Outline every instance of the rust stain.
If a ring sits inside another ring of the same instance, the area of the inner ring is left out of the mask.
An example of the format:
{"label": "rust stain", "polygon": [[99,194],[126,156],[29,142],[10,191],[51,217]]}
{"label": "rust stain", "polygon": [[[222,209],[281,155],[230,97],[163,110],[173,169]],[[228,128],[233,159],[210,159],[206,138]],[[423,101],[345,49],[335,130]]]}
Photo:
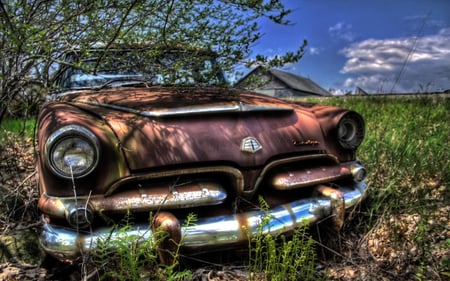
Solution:
{"label": "rust stain", "polygon": [[341,230],[343,226],[345,217],[345,202],[343,193],[340,191],[331,187],[323,185],[319,185],[317,188],[317,191],[324,196],[330,198],[330,204],[332,215],[333,224],[336,231]]}

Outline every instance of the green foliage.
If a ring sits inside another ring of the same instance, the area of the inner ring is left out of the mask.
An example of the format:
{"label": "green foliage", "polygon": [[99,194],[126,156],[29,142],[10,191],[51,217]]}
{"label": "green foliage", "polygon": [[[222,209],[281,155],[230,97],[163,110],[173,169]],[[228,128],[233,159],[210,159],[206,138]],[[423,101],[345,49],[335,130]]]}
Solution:
{"label": "green foliage", "polygon": [[[443,257],[441,263],[440,267],[438,269],[439,271],[442,275],[447,277],[450,278],[450,256],[445,256],[447,257]],[[450,249],[450,239],[449,237],[441,247],[446,250]],[[447,227],[450,228],[450,226]]]}
{"label": "green foliage", "polygon": [[20,137],[31,138],[34,136],[35,129],[36,125],[36,120],[32,119],[24,120],[26,119],[8,119],[3,121],[0,125],[0,140],[4,140],[7,136],[9,134],[14,134]]}
{"label": "green foliage", "polygon": [[[254,280],[255,274],[262,273],[265,280],[317,280],[314,275],[316,255],[314,240],[307,234],[308,224],[298,226],[294,231],[292,236],[287,238],[283,235],[275,235],[267,234],[265,230],[270,227],[270,212],[266,213],[258,227],[256,235],[250,236],[249,230],[245,229],[249,238],[249,272],[251,272],[248,279]],[[260,198],[260,204],[267,212],[269,208],[264,200]]]}
{"label": "green foliage", "polygon": [[251,53],[251,46],[261,38],[260,19],[265,19],[275,24],[291,24],[286,18],[290,12],[279,0],[262,1],[178,0],[165,1],[161,0],[112,0],[88,1],[84,0],[66,1],[34,1],[12,0],[0,2],[0,52],[2,56],[0,71],[0,123],[10,106],[20,96],[28,95],[26,92],[30,85],[37,85],[48,90],[54,81],[55,64],[66,64],[61,54],[77,49],[80,54],[87,53],[92,47],[102,43],[107,50],[119,42],[126,44],[148,43],[166,49],[173,46],[195,48],[212,50],[218,54],[218,60],[223,70],[232,73],[236,64],[247,63],[262,63],[269,66],[278,66],[282,64],[299,60],[302,56],[306,42],[298,42],[299,48],[277,56],[273,59]]}
{"label": "green foliage", "polygon": [[[100,280],[167,280],[165,281],[185,280],[191,277],[191,272],[188,270],[179,270],[179,249],[182,242],[178,245],[178,248],[174,254],[174,263],[170,265],[161,264],[158,258],[157,250],[158,244],[167,238],[167,233],[161,230],[157,230],[152,233],[150,229],[139,234],[128,234],[132,228],[131,215],[129,212],[119,226],[114,226],[117,233],[114,238],[108,237],[99,242],[98,246],[92,258],[93,265],[100,273]],[[185,221],[187,225],[194,223],[196,219],[195,215],[190,214]],[[153,216],[150,216],[150,222],[153,222]]]}

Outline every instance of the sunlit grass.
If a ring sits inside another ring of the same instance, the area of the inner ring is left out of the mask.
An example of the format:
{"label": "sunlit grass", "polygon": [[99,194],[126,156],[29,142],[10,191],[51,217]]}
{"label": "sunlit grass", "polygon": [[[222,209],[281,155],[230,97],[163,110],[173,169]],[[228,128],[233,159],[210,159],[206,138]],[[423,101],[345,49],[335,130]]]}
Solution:
{"label": "sunlit grass", "polygon": [[[448,260],[436,257],[435,253],[445,251],[445,239],[441,234],[449,231],[447,214],[442,217],[441,210],[448,207],[450,200],[450,98],[423,95],[411,97],[345,97],[322,99],[320,103],[335,105],[354,110],[362,114],[366,122],[366,137],[358,152],[358,157],[368,170],[369,195],[361,212],[362,216],[357,226],[363,231],[362,235],[367,235],[375,230],[380,232],[380,226],[392,227],[386,230],[389,247],[400,247],[407,241],[416,247],[417,256],[406,255],[403,260],[397,256],[395,263],[409,262],[414,261],[417,265],[416,280],[428,280],[449,274],[450,268]],[[415,222],[407,237],[397,227],[405,225],[403,218],[414,218]],[[356,229],[347,229],[353,233]],[[443,221],[443,223],[433,223],[436,221]],[[397,253],[404,253],[400,249]]]}

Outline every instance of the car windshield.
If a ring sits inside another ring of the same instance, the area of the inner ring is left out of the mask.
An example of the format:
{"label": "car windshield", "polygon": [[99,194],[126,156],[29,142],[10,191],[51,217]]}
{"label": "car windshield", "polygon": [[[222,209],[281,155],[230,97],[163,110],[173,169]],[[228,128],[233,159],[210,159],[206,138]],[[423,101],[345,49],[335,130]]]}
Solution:
{"label": "car windshield", "polygon": [[69,89],[94,88],[121,86],[131,84],[142,83],[154,85],[179,84],[197,85],[202,84],[213,85],[223,83],[224,79],[223,75],[212,53],[174,50],[166,51],[144,50],[97,50],[81,57],[75,53],[71,54],[67,57],[68,64],[65,65],[57,81],[58,87]]}

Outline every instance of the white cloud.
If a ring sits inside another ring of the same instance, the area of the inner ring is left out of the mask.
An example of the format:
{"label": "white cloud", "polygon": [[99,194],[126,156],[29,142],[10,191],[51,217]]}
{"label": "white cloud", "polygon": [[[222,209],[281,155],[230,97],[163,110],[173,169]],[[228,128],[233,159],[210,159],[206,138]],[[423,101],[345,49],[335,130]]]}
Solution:
{"label": "white cloud", "polygon": [[350,42],[354,40],[355,38],[355,34],[352,30],[352,26],[351,24],[347,24],[343,22],[338,22],[338,23],[328,29],[330,36]]}
{"label": "white cloud", "polygon": [[345,87],[360,87],[369,92],[390,92],[394,86],[393,92],[408,92],[439,91],[450,89],[450,28],[446,28],[440,30],[437,34],[424,36],[419,38],[411,37],[380,40],[370,39],[355,43],[340,52],[348,59],[341,71],[341,73],[352,75],[345,82]]}
{"label": "white cloud", "polygon": [[321,49],[316,47],[311,47],[309,48],[308,48],[310,56],[311,55],[319,55],[321,53]]}
{"label": "white cloud", "polygon": [[331,88],[330,90],[329,88],[329,92],[334,96],[341,96],[346,94],[348,93],[344,90],[340,89],[335,89]]}

